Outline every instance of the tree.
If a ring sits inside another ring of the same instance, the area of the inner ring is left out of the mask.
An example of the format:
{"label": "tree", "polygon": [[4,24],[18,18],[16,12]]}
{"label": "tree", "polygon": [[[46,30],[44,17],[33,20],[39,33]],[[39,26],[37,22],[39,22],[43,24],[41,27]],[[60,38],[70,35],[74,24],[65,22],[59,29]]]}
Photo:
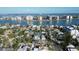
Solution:
{"label": "tree", "polygon": [[19,46],[19,41],[16,39],[15,39],[11,42],[13,43],[12,47],[15,49],[13,50],[17,50],[19,48],[18,44]]}
{"label": "tree", "polygon": [[70,32],[65,32],[64,43],[61,44],[62,49],[65,50],[67,45],[71,42],[71,37]]}
{"label": "tree", "polygon": [[2,35],[4,33],[5,29],[0,29],[0,34]]}

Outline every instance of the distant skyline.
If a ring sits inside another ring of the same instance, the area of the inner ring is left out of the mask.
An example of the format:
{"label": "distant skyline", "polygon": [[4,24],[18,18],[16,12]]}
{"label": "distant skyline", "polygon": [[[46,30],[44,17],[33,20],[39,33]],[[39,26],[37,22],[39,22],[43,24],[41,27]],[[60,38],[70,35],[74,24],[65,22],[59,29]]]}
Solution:
{"label": "distant skyline", "polygon": [[27,13],[35,14],[42,14],[45,13],[43,14],[54,13],[79,13],[79,7],[0,7],[0,14],[29,14]]}

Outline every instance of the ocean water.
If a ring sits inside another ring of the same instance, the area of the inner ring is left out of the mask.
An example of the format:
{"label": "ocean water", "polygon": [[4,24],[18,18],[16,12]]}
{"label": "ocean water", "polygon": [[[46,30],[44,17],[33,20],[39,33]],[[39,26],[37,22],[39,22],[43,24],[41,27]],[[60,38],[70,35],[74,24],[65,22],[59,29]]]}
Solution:
{"label": "ocean water", "polygon": [[45,20],[47,21],[42,21],[42,26],[50,26],[50,24],[51,24],[49,20]]}
{"label": "ocean water", "polygon": [[[31,24],[34,25],[40,26],[38,25],[45,26],[55,25],[62,26],[68,26],[75,25],[79,25],[79,19],[73,19],[68,21],[65,19],[66,20],[62,20],[56,21],[58,20],[52,21],[46,20],[45,22],[45,20],[41,22],[37,21],[32,21]],[[23,21],[10,20],[0,20],[0,24],[6,24],[4,23],[13,24],[20,24],[22,26],[26,26],[30,24],[29,22],[22,20]]]}
{"label": "ocean water", "polygon": [[22,21],[10,20],[0,20],[0,24],[7,24],[5,23],[10,24],[20,24],[21,26],[28,25],[26,21]]}
{"label": "ocean water", "polygon": [[33,21],[33,25],[35,25],[39,26],[40,24],[40,22],[38,21]]}
{"label": "ocean water", "polygon": [[60,20],[55,22],[57,23],[54,25],[62,26],[66,26],[67,25],[66,20]]}
{"label": "ocean water", "polygon": [[12,24],[16,24],[18,23],[14,20],[0,20],[0,24],[4,24],[7,23]]}
{"label": "ocean water", "polygon": [[17,23],[20,24],[22,26],[27,26],[28,25],[27,21],[21,21]]}
{"label": "ocean water", "polygon": [[79,25],[79,19],[72,19],[74,20],[70,21],[70,25],[75,24],[75,25]]}

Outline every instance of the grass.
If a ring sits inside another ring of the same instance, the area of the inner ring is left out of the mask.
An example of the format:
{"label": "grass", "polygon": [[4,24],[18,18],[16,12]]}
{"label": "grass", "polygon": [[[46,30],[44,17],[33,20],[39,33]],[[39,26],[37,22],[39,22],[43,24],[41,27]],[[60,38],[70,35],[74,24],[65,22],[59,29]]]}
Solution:
{"label": "grass", "polygon": [[0,34],[3,34],[5,30],[6,29],[0,29]]}

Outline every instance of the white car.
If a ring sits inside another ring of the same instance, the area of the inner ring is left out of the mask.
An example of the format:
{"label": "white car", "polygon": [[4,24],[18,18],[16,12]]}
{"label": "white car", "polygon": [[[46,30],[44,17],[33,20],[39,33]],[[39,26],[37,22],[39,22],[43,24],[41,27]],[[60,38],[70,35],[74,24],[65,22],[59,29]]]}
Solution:
{"label": "white car", "polygon": [[39,51],[39,49],[38,48],[34,48],[34,51]]}
{"label": "white car", "polygon": [[67,50],[70,51],[78,51],[75,47],[74,45],[70,44],[67,46]]}
{"label": "white car", "polygon": [[79,51],[77,49],[73,48],[68,48],[68,51]]}

